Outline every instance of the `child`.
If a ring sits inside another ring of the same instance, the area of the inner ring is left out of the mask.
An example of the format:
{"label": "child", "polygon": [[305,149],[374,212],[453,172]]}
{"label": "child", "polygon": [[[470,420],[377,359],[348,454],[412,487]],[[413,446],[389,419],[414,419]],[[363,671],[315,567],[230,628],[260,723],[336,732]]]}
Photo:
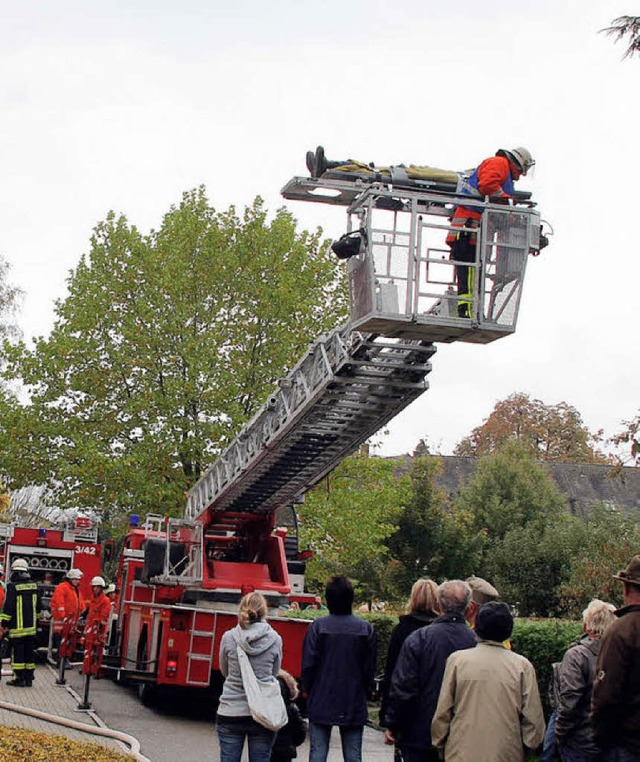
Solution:
{"label": "child", "polygon": [[277,677],[279,682],[283,699],[287,708],[288,720],[287,724],[278,731],[271,753],[271,762],[288,762],[297,757],[296,747],[304,742],[306,735],[306,725],[295,702],[299,692],[295,679],[286,671],[280,670]]}

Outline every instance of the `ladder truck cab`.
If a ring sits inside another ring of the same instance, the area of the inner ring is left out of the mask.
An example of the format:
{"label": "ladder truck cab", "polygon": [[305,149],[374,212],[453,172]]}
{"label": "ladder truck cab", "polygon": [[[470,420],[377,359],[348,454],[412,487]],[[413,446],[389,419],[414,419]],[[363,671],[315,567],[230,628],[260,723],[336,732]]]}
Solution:
{"label": "ladder truck cab", "polygon": [[37,637],[38,647],[49,644],[50,626],[50,601],[54,590],[71,568],[77,568],[84,573],[80,583],[80,596],[82,601],[88,601],[91,597],[90,579],[101,573],[102,547],[98,542],[98,523],[90,517],[77,517],[62,520],[50,526],[37,528],[22,526],[16,522],[0,524],[0,562],[4,565],[6,580],[10,578],[11,563],[20,557],[27,562],[32,580],[36,582],[41,590],[43,609],[38,620]]}
{"label": "ladder truck cab", "polygon": [[284,649],[283,667],[297,677],[300,673],[302,644],[308,621],[281,616],[283,608],[314,601],[303,589],[304,561],[309,552],[298,549],[294,508],[314,485],[428,388],[427,377],[437,341],[488,343],[515,331],[527,256],[540,250],[540,216],[527,196],[510,208],[478,200],[483,214],[477,234],[476,258],[463,264],[474,271],[471,317],[458,317],[455,266],[444,243],[452,211],[462,199],[455,188],[427,183],[322,178],[293,178],[281,192],[289,199],[346,206],[348,218],[347,236],[358,239],[347,264],[351,301],[350,322],[315,340],[299,363],[282,379],[265,404],[189,491],[184,518],[148,517],[142,524],[134,520],[125,540],[118,577],[117,627],[110,641],[108,662],[119,676],[139,680],[143,690],[158,685],[205,688],[217,682],[219,642],[224,631],[235,626],[240,597],[257,590],[267,598],[270,623],[282,634]]}

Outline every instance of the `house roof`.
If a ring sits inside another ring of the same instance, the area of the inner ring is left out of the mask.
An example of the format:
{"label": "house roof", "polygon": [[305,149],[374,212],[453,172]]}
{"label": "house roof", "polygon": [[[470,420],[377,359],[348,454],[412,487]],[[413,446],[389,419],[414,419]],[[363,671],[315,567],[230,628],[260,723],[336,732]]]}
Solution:
{"label": "house roof", "polygon": [[[617,470],[609,465],[602,465],[579,463],[545,462],[544,464],[560,491],[566,496],[568,509],[578,515],[583,515],[591,504],[602,502],[617,506],[627,514],[640,520],[640,468],[632,467],[623,467]],[[465,487],[476,472],[479,459],[471,457],[447,456],[438,456],[442,464],[442,471],[436,478],[437,485],[453,498]],[[403,455],[403,466],[408,467],[412,458]]]}

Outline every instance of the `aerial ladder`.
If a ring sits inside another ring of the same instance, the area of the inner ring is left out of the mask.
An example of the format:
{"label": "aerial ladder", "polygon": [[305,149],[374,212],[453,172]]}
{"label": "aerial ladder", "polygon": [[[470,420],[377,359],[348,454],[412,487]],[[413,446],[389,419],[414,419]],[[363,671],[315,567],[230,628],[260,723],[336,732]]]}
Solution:
{"label": "aerial ladder", "polygon": [[[118,579],[121,592],[113,650],[117,671],[146,683],[206,687],[216,669],[220,635],[235,624],[239,597],[255,589],[266,597],[271,613],[304,599],[303,578],[305,553],[297,547],[295,507],[310,489],[427,389],[437,342],[489,343],[515,332],[528,255],[540,253],[542,220],[528,194],[520,194],[510,206],[473,200],[483,210],[473,262],[465,263],[475,273],[471,317],[459,317],[454,262],[445,243],[453,210],[463,200],[456,186],[426,181],[408,181],[403,175],[371,179],[337,173],[319,178],[293,177],[281,190],[286,199],[345,207],[350,255],[346,262],[350,295],[350,321],[315,339],[297,365],[280,382],[260,409],[189,491],[184,518],[148,517],[143,525],[130,527],[121,559]],[[285,645],[284,668],[298,675],[304,630],[299,621],[273,616],[272,623],[281,633]]]}
{"label": "aerial ladder", "polygon": [[[301,501],[305,493],[429,387],[427,380],[437,342],[488,343],[515,332],[528,254],[540,253],[541,219],[528,193],[520,193],[510,206],[480,200],[483,216],[477,236],[476,260],[468,266],[475,271],[472,318],[458,317],[453,261],[444,242],[449,229],[452,211],[463,199],[455,187],[403,178],[371,181],[337,172],[322,178],[293,177],[281,190],[285,199],[344,206],[348,214],[347,235],[358,240],[358,250],[347,262],[350,296],[350,322],[315,340],[304,357],[280,383],[259,411],[194,485],[188,495],[184,520],[173,520],[183,529],[193,524],[229,531],[230,524],[256,516],[271,517],[284,507]],[[192,559],[178,572],[167,554],[163,574],[165,581],[200,582],[201,559]]]}

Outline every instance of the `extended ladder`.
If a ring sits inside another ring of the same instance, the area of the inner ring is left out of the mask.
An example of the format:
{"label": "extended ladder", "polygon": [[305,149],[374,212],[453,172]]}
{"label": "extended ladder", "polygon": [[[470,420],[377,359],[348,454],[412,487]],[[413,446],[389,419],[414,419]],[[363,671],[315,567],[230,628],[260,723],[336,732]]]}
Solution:
{"label": "extended ladder", "polygon": [[299,497],[427,388],[426,376],[431,369],[430,359],[436,350],[433,344],[416,341],[395,342],[353,332],[347,327],[316,341],[307,354],[285,379],[280,381],[279,388],[241,433],[192,488],[188,497],[186,517],[195,521],[207,510],[236,512],[269,513]]}
{"label": "extended ladder", "polygon": [[[351,299],[351,323],[317,340],[254,418],[190,490],[187,502],[186,519],[211,523],[214,512],[268,514],[295,501],[425,390],[436,342],[467,341],[484,344],[514,332],[527,257],[540,248],[540,216],[530,201],[524,200],[515,208],[478,201],[484,212],[477,238],[475,262],[453,262],[443,241],[451,229],[449,218],[461,199],[455,193],[423,185],[395,188],[392,183],[347,182],[342,179],[293,178],[282,191],[285,198],[341,205],[347,209],[349,231],[359,231],[363,247],[347,262]],[[473,268],[475,287],[471,319],[458,317],[455,269],[461,265]]]}

